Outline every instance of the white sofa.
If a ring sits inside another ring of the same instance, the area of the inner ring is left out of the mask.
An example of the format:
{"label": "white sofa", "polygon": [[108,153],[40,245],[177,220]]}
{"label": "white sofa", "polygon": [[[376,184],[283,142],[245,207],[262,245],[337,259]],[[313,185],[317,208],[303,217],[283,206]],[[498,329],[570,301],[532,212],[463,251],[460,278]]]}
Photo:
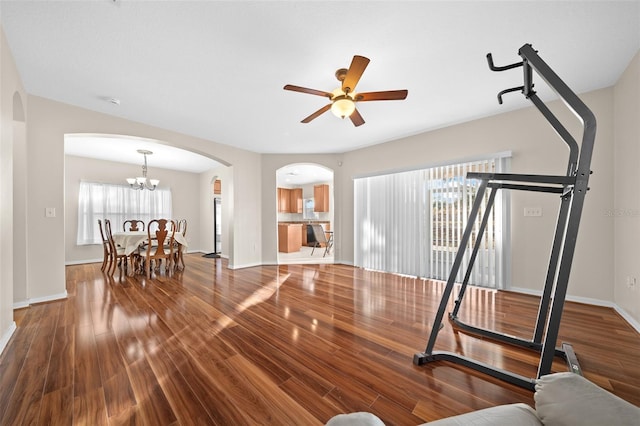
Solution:
{"label": "white sofa", "polygon": [[[640,409],[594,384],[580,375],[568,372],[547,375],[537,380],[534,393],[535,409],[523,403],[510,404],[493,407],[438,420],[422,424],[432,426],[479,426],[483,425],[500,426],[537,426],[541,425],[560,426],[576,425],[621,426],[629,425],[640,426]],[[384,426],[383,422],[376,416],[370,413],[359,412],[337,415],[328,421],[325,426]]]}

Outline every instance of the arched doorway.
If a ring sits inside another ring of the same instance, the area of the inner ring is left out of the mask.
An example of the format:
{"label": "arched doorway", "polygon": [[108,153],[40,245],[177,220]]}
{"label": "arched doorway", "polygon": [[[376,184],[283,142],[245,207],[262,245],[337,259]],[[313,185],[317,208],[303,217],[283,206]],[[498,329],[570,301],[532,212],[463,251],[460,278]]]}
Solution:
{"label": "arched doorway", "polygon": [[[76,239],[79,223],[77,198],[81,181],[107,184],[128,185],[126,178],[140,176],[143,160],[137,151],[141,149],[153,152],[148,158],[148,177],[160,180],[158,187],[171,189],[172,219],[186,219],[189,224],[187,238],[189,244],[188,251],[200,251],[207,253],[214,251],[214,225],[212,189],[210,182],[221,179],[228,188],[233,180],[232,167],[210,156],[176,147],[162,141],[126,135],[104,134],[65,134],[65,192],[67,196],[67,213],[65,217],[65,255],[67,262],[95,261],[102,257],[101,247],[94,244],[78,244]],[[223,207],[232,211],[232,197]],[[220,216],[229,219],[230,212]],[[82,148],[82,152],[75,151],[78,147]],[[212,180],[213,175],[219,177]]]}
{"label": "arched doorway", "polygon": [[[276,171],[277,201],[277,227],[276,238],[278,264],[329,263],[334,263],[333,249],[327,250],[323,238],[332,239],[334,216],[333,183],[333,170],[321,165],[313,163],[296,163],[284,166]],[[323,229],[314,231],[312,225],[320,225]]]}

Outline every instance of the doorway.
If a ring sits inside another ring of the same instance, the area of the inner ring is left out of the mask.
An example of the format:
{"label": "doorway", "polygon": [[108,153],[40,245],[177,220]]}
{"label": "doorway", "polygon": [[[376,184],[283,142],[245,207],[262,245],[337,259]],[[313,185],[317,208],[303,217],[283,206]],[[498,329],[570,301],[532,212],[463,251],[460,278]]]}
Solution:
{"label": "doorway", "polygon": [[276,204],[277,208],[276,239],[278,264],[305,264],[334,263],[334,251],[332,247],[325,255],[325,246],[317,242],[311,224],[319,224],[324,228],[326,237],[333,236],[334,209],[333,190],[334,175],[333,170],[321,165],[312,163],[296,163],[284,166],[276,171]]}
{"label": "doorway", "polygon": [[222,192],[222,183],[218,176],[214,176],[211,180],[211,186],[213,198],[213,243],[214,251],[203,256],[209,258],[220,258],[222,251],[222,200],[221,196]]}

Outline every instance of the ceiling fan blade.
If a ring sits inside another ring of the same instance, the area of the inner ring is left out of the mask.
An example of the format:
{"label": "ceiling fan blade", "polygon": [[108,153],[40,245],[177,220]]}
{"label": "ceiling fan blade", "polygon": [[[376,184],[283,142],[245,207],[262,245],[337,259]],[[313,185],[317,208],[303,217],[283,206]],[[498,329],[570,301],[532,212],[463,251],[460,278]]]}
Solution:
{"label": "ceiling fan blade", "polygon": [[350,118],[353,124],[357,127],[365,123],[364,119],[362,117],[357,109],[355,109],[353,113],[350,116]]}
{"label": "ceiling fan blade", "polygon": [[316,118],[331,108],[331,104],[326,105],[315,112],[301,121],[303,123],[308,123]]}
{"label": "ceiling fan blade", "polygon": [[358,82],[370,61],[367,57],[360,56],[357,55],[353,57],[352,62],[342,83],[342,90],[346,93],[353,92]]}
{"label": "ceiling fan blade", "polygon": [[360,93],[356,94],[355,100],[359,102],[364,101],[369,101],[392,100],[402,100],[406,98],[408,94],[408,90],[395,90],[391,91],[369,92],[364,93]]}
{"label": "ceiling fan blade", "polygon": [[333,96],[332,95],[331,93],[314,89],[307,88],[288,84],[289,85],[285,85],[283,89],[292,91],[304,93],[321,96],[328,97],[329,99]]}

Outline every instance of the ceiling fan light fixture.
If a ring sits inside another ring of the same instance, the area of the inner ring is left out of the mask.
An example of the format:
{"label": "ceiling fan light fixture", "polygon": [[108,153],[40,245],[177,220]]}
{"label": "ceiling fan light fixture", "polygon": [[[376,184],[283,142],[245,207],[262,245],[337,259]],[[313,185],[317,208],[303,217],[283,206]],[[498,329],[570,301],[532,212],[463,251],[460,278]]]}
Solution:
{"label": "ceiling fan light fixture", "polygon": [[331,106],[331,110],[336,117],[344,118],[350,116],[355,110],[355,104],[351,97],[346,95],[335,97]]}
{"label": "ceiling fan light fixture", "polygon": [[334,115],[340,118],[350,117],[350,121],[357,127],[363,125],[365,121],[356,107],[355,103],[364,101],[402,100],[407,97],[408,90],[398,90],[354,93],[356,86],[370,61],[366,57],[355,55],[348,69],[344,68],[338,69],[335,74],[337,80],[341,82],[340,86],[331,92],[319,90],[288,84],[284,86],[284,90],[288,90],[303,93],[329,98],[330,102],[302,120],[301,123],[309,123],[330,109]]}

